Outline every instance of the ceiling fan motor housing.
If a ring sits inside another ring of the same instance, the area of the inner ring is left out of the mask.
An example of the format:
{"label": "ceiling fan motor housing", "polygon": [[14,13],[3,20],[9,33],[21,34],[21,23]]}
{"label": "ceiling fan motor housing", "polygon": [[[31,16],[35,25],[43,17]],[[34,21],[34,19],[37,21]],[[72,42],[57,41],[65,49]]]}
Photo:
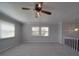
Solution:
{"label": "ceiling fan motor housing", "polygon": [[[42,10],[42,7],[40,3],[35,5],[35,9],[38,13],[39,12]],[[40,5],[40,6],[39,7],[39,5]]]}

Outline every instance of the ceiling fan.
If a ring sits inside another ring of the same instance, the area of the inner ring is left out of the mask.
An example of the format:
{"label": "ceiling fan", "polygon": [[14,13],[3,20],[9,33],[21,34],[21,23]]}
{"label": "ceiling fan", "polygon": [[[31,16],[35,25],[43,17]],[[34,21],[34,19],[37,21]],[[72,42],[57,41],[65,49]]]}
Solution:
{"label": "ceiling fan", "polygon": [[43,9],[43,2],[38,2],[37,4],[36,2],[34,9],[23,7],[22,6],[22,10],[34,10],[36,13],[36,17],[42,16],[41,15],[41,13],[48,14],[46,15],[51,15],[52,13],[48,11],[44,10]]}

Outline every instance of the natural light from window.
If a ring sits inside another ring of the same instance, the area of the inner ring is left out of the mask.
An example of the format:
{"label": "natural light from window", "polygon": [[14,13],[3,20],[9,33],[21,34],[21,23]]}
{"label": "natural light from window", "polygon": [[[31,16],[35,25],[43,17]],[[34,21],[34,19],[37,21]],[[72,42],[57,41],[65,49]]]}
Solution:
{"label": "natural light from window", "polygon": [[49,28],[47,27],[32,27],[32,35],[35,36],[49,36]]}
{"label": "natural light from window", "polygon": [[48,27],[41,27],[41,36],[48,36],[49,27],[48,29]]}
{"label": "natural light from window", "polygon": [[32,27],[32,35],[35,36],[39,36],[39,27]]}
{"label": "natural light from window", "polygon": [[0,38],[4,39],[2,38],[8,38],[15,37],[15,25],[12,23],[11,23],[4,21],[0,21]]}

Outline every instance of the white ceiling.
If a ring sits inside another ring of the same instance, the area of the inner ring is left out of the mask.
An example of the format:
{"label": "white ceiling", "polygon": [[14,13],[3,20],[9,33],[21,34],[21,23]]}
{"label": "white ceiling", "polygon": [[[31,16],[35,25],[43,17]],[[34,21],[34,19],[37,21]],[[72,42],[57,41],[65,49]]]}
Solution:
{"label": "white ceiling", "polygon": [[52,15],[51,16],[43,14],[42,15],[41,17],[37,18],[35,18],[35,13],[32,11],[30,11],[26,10],[28,11],[20,9],[23,7],[27,7],[34,8],[35,2],[1,2],[0,5],[0,11],[6,14],[11,17],[15,18],[15,19],[24,23],[31,22],[38,22],[53,23],[57,23],[62,21],[65,22],[74,22],[75,19],[79,19],[79,3],[77,2],[44,2],[44,7],[43,5],[44,8],[43,9],[47,10],[52,12]]}

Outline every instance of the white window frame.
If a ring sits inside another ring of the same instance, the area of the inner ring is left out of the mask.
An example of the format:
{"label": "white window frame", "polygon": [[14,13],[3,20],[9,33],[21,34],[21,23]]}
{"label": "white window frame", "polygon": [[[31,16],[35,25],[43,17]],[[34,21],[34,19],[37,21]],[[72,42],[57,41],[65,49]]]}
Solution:
{"label": "white window frame", "polygon": [[[13,38],[15,37],[15,24],[11,23],[6,21],[0,20],[0,39]],[[4,32],[5,30],[5,34]],[[13,31],[13,32],[12,33],[12,31]]]}
{"label": "white window frame", "polygon": [[[32,27],[32,36],[40,36],[48,37],[49,35],[49,27],[40,27],[37,26],[35,27],[36,26]],[[39,28],[39,30],[37,31],[33,31],[33,28]],[[34,35],[33,34],[33,32],[38,32],[40,34],[36,35],[38,34]],[[46,35],[42,33],[47,32],[47,35]],[[47,28],[47,30],[41,30],[44,28],[44,29]]]}
{"label": "white window frame", "polygon": [[[32,35],[35,36],[39,36],[40,35],[39,30],[40,32],[40,28],[38,27],[32,27]],[[36,33],[36,34],[35,35],[35,33]]]}
{"label": "white window frame", "polygon": [[41,36],[49,36],[49,27],[41,27]]}

